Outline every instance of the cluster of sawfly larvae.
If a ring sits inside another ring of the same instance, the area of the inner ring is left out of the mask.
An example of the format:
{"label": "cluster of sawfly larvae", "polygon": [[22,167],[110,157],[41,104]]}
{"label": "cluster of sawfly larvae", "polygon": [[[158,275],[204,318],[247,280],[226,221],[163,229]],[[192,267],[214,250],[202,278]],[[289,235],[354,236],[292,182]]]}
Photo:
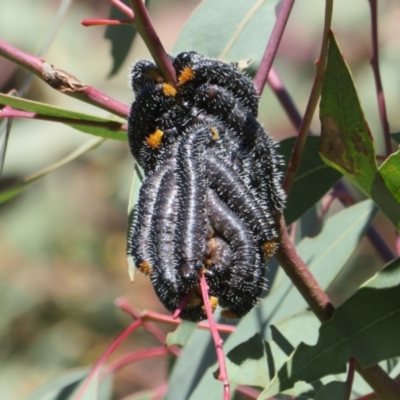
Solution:
{"label": "cluster of sawfly larvae", "polygon": [[[128,122],[128,135],[131,152],[144,171],[146,176],[139,194],[139,199],[128,235],[128,256],[132,257],[137,268],[150,277],[153,287],[162,304],[172,313],[181,306],[180,318],[196,322],[206,318],[200,287],[200,278],[203,273],[209,287],[210,302],[214,310],[217,305],[222,308],[222,317],[238,318],[249,312],[257,302],[265,282],[265,261],[275,253],[277,235],[273,220],[273,214],[283,209],[285,197],[280,185],[280,161],[271,138],[257,121],[258,98],[251,80],[234,65],[207,58],[195,52],[184,52],[171,59],[179,82],[174,86],[164,81],[155,64],[149,61],[139,61],[132,69],[132,85],[135,95]],[[189,299],[182,309],[183,299]]]}

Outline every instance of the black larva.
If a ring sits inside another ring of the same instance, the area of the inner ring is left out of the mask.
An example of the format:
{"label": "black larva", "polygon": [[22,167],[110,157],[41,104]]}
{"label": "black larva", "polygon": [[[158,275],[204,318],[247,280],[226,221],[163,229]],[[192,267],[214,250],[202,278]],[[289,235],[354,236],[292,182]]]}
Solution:
{"label": "black larva", "polygon": [[178,85],[174,87],[164,81],[156,66],[148,61],[139,61],[132,69],[132,87],[136,96],[128,121],[128,135],[131,152],[145,172],[146,178],[140,191],[136,214],[128,234],[128,252],[140,270],[149,275],[157,296],[170,312],[174,312],[182,300],[191,297],[179,316],[184,319],[198,321],[206,318],[199,285],[201,273],[205,275],[212,305],[222,307],[222,315],[228,318],[238,318],[249,312],[256,303],[264,283],[265,259],[273,255],[277,235],[273,221],[273,215],[283,209],[285,197],[280,185],[280,160],[271,139],[257,121],[258,99],[251,80],[233,65],[210,59],[194,52],[186,52],[170,58],[178,75]]}

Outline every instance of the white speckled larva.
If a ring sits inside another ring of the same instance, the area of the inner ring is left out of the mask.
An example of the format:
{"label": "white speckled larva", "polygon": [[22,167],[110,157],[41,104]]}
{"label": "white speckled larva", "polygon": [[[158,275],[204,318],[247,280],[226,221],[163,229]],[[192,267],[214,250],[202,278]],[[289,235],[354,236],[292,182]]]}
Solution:
{"label": "white speckled larva", "polygon": [[170,312],[174,312],[184,297],[191,292],[191,298],[180,314],[181,318],[197,322],[206,318],[199,287],[200,274],[204,273],[209,286],[212,303],[222,308],[222,315],[228,318],[238,318],[249,312],[257,302],[264,283],[265,260],[274,254],[276,235],[272,215],[283,209],[285,197],[280,185],[280,160],[270,137],[257,121],[258,98],[251,80],[235,66],[205,57],[195,52],[185,52],[171,59],[178,78],[178,85],[174,87],[163,80],[155,65],[148,61],[141,61],[134,65],[132,72],[132,87],[136,95],[128,122],[128,135],[131,152],[145,172],[146,178],[141,188],[135,216],[128,237],[128,254],[133,257],[136,267],[149,276],[159,299]]}

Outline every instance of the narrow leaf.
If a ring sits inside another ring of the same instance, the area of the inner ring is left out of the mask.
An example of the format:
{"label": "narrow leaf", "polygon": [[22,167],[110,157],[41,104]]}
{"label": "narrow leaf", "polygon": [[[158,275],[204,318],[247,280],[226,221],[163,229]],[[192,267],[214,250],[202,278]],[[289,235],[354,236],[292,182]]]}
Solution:
{"label": "narrow leaf", "polygon": [[[81,383],[88,374],[90,370],[89,368],[82,368],[69,371],[38,388],[35,392],[31,394],[28,400],[73,400],[75,394],[77,389]],[[82,400],[90,400],[94,399],[99,400],[107,400],[111,399],[112,391],[112,375],[108,375],[106,379],[103,379],[100,383],[98,379],[93,379],[94,383]],[[95,397],[88,397],[94,395],[94,387],[98,395]]]}
{"label": "narrow leaf", "polygon": [[331,35],[327,66],[321,95],[320,114],[322,128],[320,146],[319,151],[324,161],[329,165],[342,173],[353,182],[382,209],[396,227],[400,230],[400,205],[393,196],[385,185],[376,165],[373,139],[363,113],[351,75],[333,35]]}
{"label": "narrow leaf", "polygon": [[22,192],[31,184],[42,177],[55,170],[61,167],[93,149],[98,147],[105,139],[100,138],[96,138],[88,141],[80,146],[67,156],[53,164],[35,173],[24,178],[23,181],[7,189],[0,193],[0,204],[4,203],[10,200],[14,197]]}
{"label": "narrow leaf", "polygon": [[174,47],[174,54],[183,51],[194,50],[211,57],[217,58],[227,61],[236,61],[249,59],[253,61],[251,67],[256,69],[259,65],[276,19],[275,8],[279,2],[278,0],[237,0],[233,3],[229,0],[205,0],[197,8],[181,31],[178,39]]}
{"label": "narrow leaf", "polygon": [[[0,93],[0,104],[8,105],[16,109],[36,113],[42,116],[76,119],[78,123],[67,123],[67,125],[82,132],[105,138],[108,138],[121,141],[127,141],[127,136],[126,132],[117,126],[125,123],[125,121],[116,117],[112,116],[109,118],[103,118],[88,114],[78,112],[57,107],[42,103],[7,95]],[[88,123],[92,122],[101,123],[108,125],[113,128],[91,126],[89,125],[79,124],[79,120]]]}
{"label": "narrow leaf", "polygon": [[[301,343],[260,396],[260,399],[266,399],[291,387],[298,381],[312,382],[327,375],[343,372],[350,357],[356,358],[363,367],[368,367],[388,358],[400,356],[400,342],[397,337],[400,329],[400,259],[396,259],[367,283],[336,310],[332,319],[322,325],[319,331],[319,336],[317,344],[312,346]],[[379,346],[371,346],[371,343],[379,342]]]}
{"label": "narrow leaf", "polygon": [[[327,193],[342,176],[339,172],[325,164],[318,153],[318,149],[319,137],[308,137],[306,143],[301,163],[288,199],[286,208],[284,212],[286,223],[290,224],[295,221]],[[279,143],[278,151],[283,157],[286,165],[288,164],[296,138],[290,138],[284,140]]]}

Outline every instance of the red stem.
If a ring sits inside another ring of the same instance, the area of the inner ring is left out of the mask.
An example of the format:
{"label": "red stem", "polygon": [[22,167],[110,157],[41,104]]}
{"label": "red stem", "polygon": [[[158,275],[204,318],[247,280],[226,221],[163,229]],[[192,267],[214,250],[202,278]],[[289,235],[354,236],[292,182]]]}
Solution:
{"label": "red stem", "polygon": [[219,374],[218,379],[223,382],[224,388],[224,400],[230,400],[230,385],[228,379],[224,353],[223,352],[223,341],[219,334],[217,327],[215,323],[209,299],[208,286],[204,274],[201,274],[200,281],[201,288],[203,300],[206,310],[207,317],[209,322],[211,334],[213,338],[215,345],[216,352],[219,365]]}
{"label": "red stem", "polygon": [[329,38],[331,33],[330,29],[333,10],[333,0],[326,0],[325,16],[323,36],[320,54],[317,64],[316,73],[306,109],[291,156],[284,179],[283,187],[288,195],[294,183],[295,177],[299,168],[312,119],[319,100],[326,66]]}
{"label": "red stem", "polygon": [[253,82],[256,89],[258,95],[261,95],[262,93],[275,57],[284,31],[292,8],[295,0],[283,0],[281,5],[279,11],[274,27],[267,45],[261,62]]}
{"label": "red stem", "polygon": [[123,13],[131,20],[135,19],[134,18],[134,15],[131,8],[130,8],[125,4],[119,0],[109,0],[109,2],[117,8]]}
{"label": "red stem", "polygon": [[0,55],[31,72],[57,90],[63,93],[80,100],[98,107],[126,119],[129,114],[129,107],[126,105],[117,101],[98,90],[88,85],[83,84],[70,74],[55,68],[52,65],[45,62],[40,58],[24,52],[1,40],[0,41]]}
{"label": "red stem", "polygon": [[151,348],[143,350],[132,352],[125,355],[121,357],[107,366],[107,372],[111,374],[123,368],[128,365],[140,360],[145,359],[156,357],[160,357],[169,354],[168,348],[164,347],[154,347],[156,348]]}
{"label": "red stem", "polygon": [[371,393],[370,393],[366,395],[360,397],[355,400],[373,400],[377,399],[377,395],[373,392]]}
{"label": "red stem", "polygon": [[[154,321],[161,322],[173,325],[179,325],[181,321],[179,318],[175,319],[175,320],[170,316],[146,310],[146,311],[142,312],[142,318],[146,320],[146,319]],[[235,331],[236,327],[228,325],[220,324],[216,324],[217,328],[219,332],[224,333],[231,333]],[[204,330],[210,330],[210,324],[204,321],[199,323],[197,327]]]}
{"label": "red stem", "polygon": [[94,377],[99,371],[101,367],[105,362],[106,360],[123,341],[143,323],[140,319],[131,324],[128,328],[119,335],[105,351],[95,364],[89,374],[85,380],[76,397],[75,400],[80,400],[91,381]]}
{"label": "red stem", "polygon": [[177,84],[176,74],[171,62],[153,26],[143,0],[130,0],[130,3],[135,16],[135,21],[134,26],[144,41],[153,58],[153,59],[165,80],[173,85]]}
{"label": "red stem", "polygon": [[298,254],[287,232],[286,225],[283,217],[281,217],[279,223],[279,234],[280,238],[278,251],[276,257],[278,261],[288,276],[307,302],[312,310],[322,322],[329,320],[333,314],[334,310],[334,307],[326,293],[322,289],[304,262]]}
{"label": "red stem", "polygon": [[[120,308],[123,311],[129,314],[133,319],[137,320],[142,318],[141,313],[132,306],[126,299],[122,298],[118,298],[115,302],[116,306]],[[148,332],[160,342],[160,343],[165,344],[166,336],[162,330],[157,327],[154,323],[148,321],[142,320],[142,324],[146,331]]]}
{"label": "red stem", "polygon": [[119,25],[132,25],[133,21],[132,19],[115,20],[103,19],[85,19],[81,21],[81,24],[86,27],[93,26],[100,26]]}
{"label": "red stem", "polygon": [[345,400],[350,400],[351,394],[354,378],[355,371],[356,365],[356,361],[354,358],[350,358],[349,362],[349,366],[347,378],[346,383],[347,391],[346,395]]}
{"label": "red stem", "polygon": [[302,118],[297,109],[290,95],[287,91],[275,69],[272,67],[269,73],[268,78],[268,84],[275,94],[278,100],[287,114],[294,127],[298,130],[301,126]]}
{"label": "red stem", "polygon": [[177,309],[175,311],[172,316],[172,319],[177,319],[184,308],[192,297],[193,293],[191,290],[190,292],[188,292],[180,302],[178,305]]}
{"label": "red stem", "polygon": [[369,0],[371,15],[372,39],[372,57],[370,61],[373,71],[377,93],[378,107],[384,136],[386,151],[386,156],[390,155],[392,151],[390,135],[390,130],[387,116],[385,100],[380,74],[379,65],[379,54],[378,37],[377,14],[377,0]]}

